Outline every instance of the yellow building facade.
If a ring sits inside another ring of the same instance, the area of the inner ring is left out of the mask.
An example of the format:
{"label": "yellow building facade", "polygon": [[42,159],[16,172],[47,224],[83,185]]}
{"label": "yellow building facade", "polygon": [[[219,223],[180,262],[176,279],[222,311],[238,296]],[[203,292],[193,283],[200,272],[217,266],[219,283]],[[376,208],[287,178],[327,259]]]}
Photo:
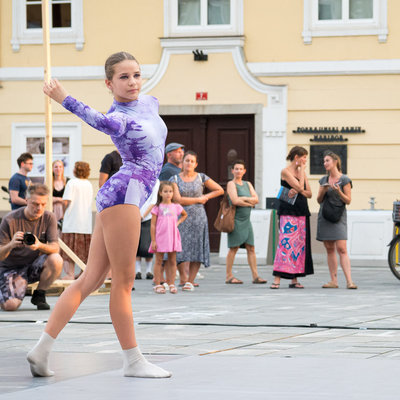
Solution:
{"label": "yellow building facade", "polygon": [[[298,144],[310,150],[310,179],[314,197],[309,203],[312,211],[317,211],[316,195],[321,171],[317,172],[322,146],[336,146],[346,156],[347,172],[354,184],[352,210],[369,208],[370,197],[375,197],[377,208],[390,209],[400,190],[400,181],[396,166],[400,144],[400,98],[400,26],[395,21],[400,12],[400,3],[396,0],[121,0],[113,4],[100,0],[51,0],[52,75],[62,80],[69,93],[99,111],[106,112],[113,99],[104,84],[103,64],[108,55],[121,50],[131,52],[141,63],[144,80],[142,92],[156,96],[160,102],[160,113],[166,120],[171,133],[171,140],[186,140],[183,132],[189,132],[188,119],[195,118],[208,126],[197,133],[191,128],[187,144],[202,152],[201,169],[218,175],[212,177],[224,184],[230,175],[226,166],[233,154],[246,159],[250,176],[260,197],[260,207],[265,208],[265,198],[276,196],[280,185],[279,177],[289,148]],[[43,49],[38,11],[41,1],[0,0],[0,184],[6,185],[11,174],[17,171],[16,159],[20,153],[32,149],[35,153],[35,176],[43,176],[44,98],[41,90],[43,75]],[[94,130],[56,104],[53,108],[54,157],[66,160],[68,176],[74,161],[83,160],[90,162],[92,183],[96,189],[101,158],[114,148],[107,136]],[[238,127],[235,118],[245,117],[249,128]],[[197,149],[196,142],[205,131],[208,135]],[[9,210],[9,205],[2,199],[0,210]]]}

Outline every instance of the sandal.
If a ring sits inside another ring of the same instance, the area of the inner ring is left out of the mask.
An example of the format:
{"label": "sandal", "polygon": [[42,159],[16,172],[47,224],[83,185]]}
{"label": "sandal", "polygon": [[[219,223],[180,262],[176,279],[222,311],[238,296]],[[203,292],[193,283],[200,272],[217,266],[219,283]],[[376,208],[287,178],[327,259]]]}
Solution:
{"label": "sandal", "polygon": [[279,289],[280,285],[280,283],[272,283],[270,287],[270,289]]}
{"label": "sandal", "polygon": [[325,284],[321,287],[324,288],[338,288],[338,285],[332,282],[329,282]]}
{"label": "sandal", "polygon": [[160,294],[164,294],[166,293],[165,289],[163,285],[155,285],[153,289],[155,293]]}
{"label": "sandal", "polygon": [[186,282],[184,286],[182,288],[183,291],[194,291],[194,287],[192,283],[188,282]]}
{"label": "sandal", "polygon": [[357,285],[356,285],[352,282],[349,284],[347,284],[347,289],[356,289],[358,288]]}
{"label": "sandal", "polygon": [[170,284],[172,285],[169,285],[169,291],[171,294],[175,294],[177,293],[177,289],[175,285],[174,284]]}
{"label": "sandal", "polygon": [[305,289],[303,288],[305,287],[298,282],[290,284],[289,283],[289,288],[301,289]]}
{"label": "sandal", "polygon": [[225,283],[228,284],[243,284],[243,281],[240,280],[235,277],[233,277],[227,280],[226,281]]}
{"label": "sandal", "polygon": [[266,284],[267,282],[267,280],[265,280],[258,276],[259,277],[257,277],[251,282],[254,284]]}

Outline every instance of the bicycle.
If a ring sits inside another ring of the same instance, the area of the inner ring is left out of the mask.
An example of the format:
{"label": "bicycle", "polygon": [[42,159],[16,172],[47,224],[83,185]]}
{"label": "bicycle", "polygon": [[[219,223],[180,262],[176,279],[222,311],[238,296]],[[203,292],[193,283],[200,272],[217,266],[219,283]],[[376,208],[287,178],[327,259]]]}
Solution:
{"label": "bicycle", "polygon": [[389,245],[388,260],[389,266],[392,272],[396,278],[400,280],[400,201],[395,201],[393,204],[393,212],[392,217],[394,224],[394,236]]}

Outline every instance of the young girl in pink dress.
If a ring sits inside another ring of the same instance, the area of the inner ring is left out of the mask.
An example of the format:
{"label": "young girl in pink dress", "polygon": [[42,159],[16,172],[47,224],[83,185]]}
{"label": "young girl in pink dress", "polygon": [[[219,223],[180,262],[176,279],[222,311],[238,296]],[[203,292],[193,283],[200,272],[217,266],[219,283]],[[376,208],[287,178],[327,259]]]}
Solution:
{"label": "young girl in pink dress", "polygon": [[151,244],[149,250],[150,253],[155,253],[154,276],[154,281],[155,285],[154,290],[156,294],[164,294],[166,291],[165,287],[161,285],[162,269],[162,264],[164,253],[168,253],[168,260],[165,265],[166,278],[170,293],[177,294],[177,289],[174,283],[177,268],[176,261],[176,252],[182,251],[181,240],[178,226],[187,218],[187,213],[180,204],[172,203],[173,193],[173,183],[164,181],[160,183],[157,202],[151,212],[152,216],[151,225]]}

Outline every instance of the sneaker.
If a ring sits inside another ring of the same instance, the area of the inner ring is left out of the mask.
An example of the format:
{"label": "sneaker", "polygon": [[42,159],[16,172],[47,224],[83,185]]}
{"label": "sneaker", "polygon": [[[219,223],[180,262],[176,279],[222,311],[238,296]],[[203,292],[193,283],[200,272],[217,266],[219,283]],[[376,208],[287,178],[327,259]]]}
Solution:
{"label": "sneaker", "polygon": [[46,302],[45,291],[43,290],[35,290],[32,295],[31,302],[32,304],[36,305],[38,310],[49,310],[50,308],[49,304]]}
{"label": "sneaker", "polygon": [[135,278],[137,280],[141,280],[142,278],[141,272],[137,272]]}
{"label": "sneaker", "polygon": [[147,280],[150,280],[154,278],[153,274],[151,272],[147,272],[146,277]]}

